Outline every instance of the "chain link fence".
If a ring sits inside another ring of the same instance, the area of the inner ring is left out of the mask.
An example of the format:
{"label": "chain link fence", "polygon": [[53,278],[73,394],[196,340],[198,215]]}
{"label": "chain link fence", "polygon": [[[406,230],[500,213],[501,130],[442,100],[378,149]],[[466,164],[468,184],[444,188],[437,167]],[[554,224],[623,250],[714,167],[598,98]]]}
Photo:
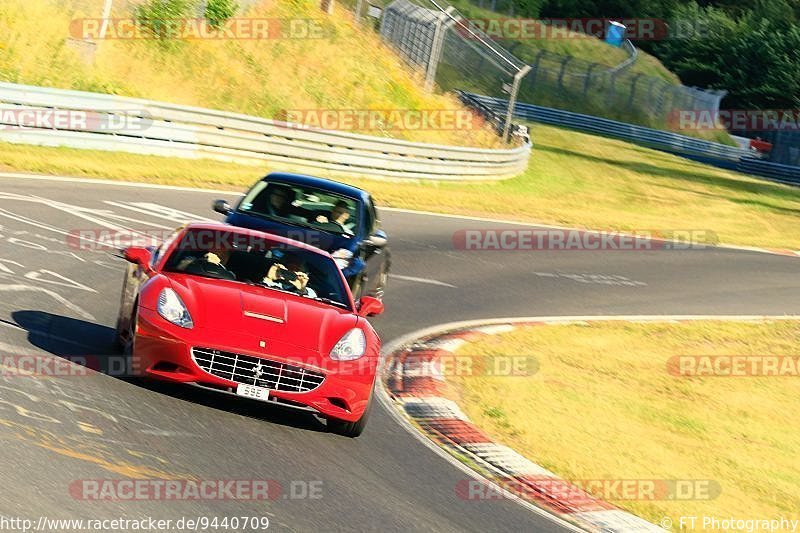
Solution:
{"label": "chain link fence", "polygon": [[394,46],[408,62],[425,73],[425,85],[431,91],[435,85],[443,91],[465,90],[491,96],[510,99],[509,111],[505,117],[497,116],[490,112],[487,118],[494,123],[501,135],[507,140],[510,135],[517,133],[524,136],[526,132],[512,125],[513,105],[520,81],[529,69],[527,65],[483,33],[451,6],[441,5],[434,1],[428,2],[433,9],[405,0],[396,0],[383,9],[380,31],[383,38]]}
{"label": "chain link fence", "polygon": [[[562,109],[657,128],[667,129],[674,109],[718,110],[724,91],[708,91],[676,84],[658,77],[645,75],[630,68],[635,62],[629,60],[615,67],[558,54],[540,49],[531,62],[531,72],[525,79],[520,91],[520,100],[533,104]],[[627,43],[631,50],[635,51],[632,45]],[[635,52],[630,58],[636,60]]]}
{"label": "chain link fence", "polygon": [[[514,98],[516,80],[519,84],[517,99],[522,102],[551,107],[668,130],[673,110],[680,109],[718,110],[724,91],[707,91],[674,83],[658,77],[646,75],[631,68],[636,63],[638,53],[630,41],[625,41],[623,47],[628,53],[628,59],[616,65],[607,65],[545,50],[526,47],[525,55],[517,57],[484,33],[474,24],[452,7],[434,0],[396,0],[383,7],[380,32],[410,63],[424,71],[429,84],[434,81],[444,91],[460,90],[501,98]],[[485,0],[485,7],[508,12],[506,4]],[[353,5],[368,6],[379,1],[361,2],[353,0]],[[437,39],[437,27],[441,35]]]}

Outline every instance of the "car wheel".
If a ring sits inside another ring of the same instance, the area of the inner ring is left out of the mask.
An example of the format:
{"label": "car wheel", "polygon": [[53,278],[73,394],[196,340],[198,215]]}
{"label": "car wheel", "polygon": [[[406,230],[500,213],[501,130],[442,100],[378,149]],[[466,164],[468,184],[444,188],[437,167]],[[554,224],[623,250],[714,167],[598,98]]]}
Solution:
{"label": "car wheel", "polygon": [[357,301],[363,296],[365,284],[364,275],[360,274],[356,279],[353,284],[351,288],[351,292],[355,301]]}
{"label": "car wheel", "polygon": [[352,438],[355,438],[361,435],[367,423],[372,406],[372,398],[371,396],[367,407],[360,419],[354,422],[349,422],[333,418],[329,418],[327,421],[327,431],[340,435]]}
{"label": "car wheel", "polygon": [[384,265],[378,275],[378,280],[377,284],[375,288],[369,295],[372,296],[382,301],[387,287],[389,274],[388,273],[388,268]]}
{"label": "car wheel", "polygon": [[123,334],[121,327],[121,317],[118,316],[115,328],[115,336],[114,343],[116,348],[120,351],[124,351],[125,347],[125,342]]}
{"label": "car wheel", "polygon": [[134,305],[134,310],[129,323],[129,330],[126,336],[121,336],[119,341],[121,345],[124,358],[125,368],[125,380],[135,382],[142,378],[136,374],[134,370],[134,360],[133,356],[134,352],[135,337],[138,319],[138,301]]}

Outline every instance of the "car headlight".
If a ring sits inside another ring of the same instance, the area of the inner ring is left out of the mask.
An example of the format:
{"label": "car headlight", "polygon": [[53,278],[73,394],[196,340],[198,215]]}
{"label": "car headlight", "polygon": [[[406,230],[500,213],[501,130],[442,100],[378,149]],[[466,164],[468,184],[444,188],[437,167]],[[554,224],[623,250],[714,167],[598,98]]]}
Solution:
{"label": "car headlight", "polygon": [[354,328],[345,333],[332,349],[330,353],[330,357],[335,360],[343,361],[354,360],[360,358],[365,354],[366,346],[366,340],[363,331],[357,328]]}
{"label": "car headlight", "polygon": [[163,318],[172,323],[181,327],[189,329],[193,328],[193,321],[186,307],[176,292],[170,288],[164,288],[159,295],[157,307],[158,312]]}
{"label": "car headlight", "polygon": [[335,262],[340,269],[343,270],[348,267],[353,257],[353,253],[349,250],[343,248],[335,251],[331,254]]}

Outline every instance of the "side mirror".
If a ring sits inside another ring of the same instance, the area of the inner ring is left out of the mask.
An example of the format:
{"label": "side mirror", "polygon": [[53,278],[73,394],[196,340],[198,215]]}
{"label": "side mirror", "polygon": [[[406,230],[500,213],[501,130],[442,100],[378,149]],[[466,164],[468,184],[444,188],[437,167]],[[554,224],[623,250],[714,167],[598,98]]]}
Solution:
{"label": "side mirror", "polygon": [[369,296],[362,296],[357,303],[358,315],[364,317],[378,315],[384,311],[384,305],[379,299]]}
{"label": "side mirror", "polygon": [[151,271],[150,263],[152,256],[151,252],[147,248],[139,247],[129,247],[124,250],[124,256],[125,260],[138,265],[147,271]]}
{"label": "side mirror", "polygon": [[224,215],[231,214],[232,210],[229,204],[226,200],[218,199],[213,202],[212,205],[213,210]]}
{"label": "side mirror", "polygon": [[377,230],[373,235],[364,240],[364,245],[371,246],[375,248],[382,248],[386,246],[388,239],[385,233],[381,230]]}

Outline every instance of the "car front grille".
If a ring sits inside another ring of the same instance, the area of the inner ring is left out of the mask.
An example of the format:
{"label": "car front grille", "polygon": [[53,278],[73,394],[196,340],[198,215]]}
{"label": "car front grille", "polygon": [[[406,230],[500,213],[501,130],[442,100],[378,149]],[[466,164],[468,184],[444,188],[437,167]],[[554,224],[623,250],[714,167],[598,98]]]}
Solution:
{"label": "car front grille", "polygon": [[200,368],[206,372],[215,376],[238,383],[260,386],[276,391],[302,393],[312,391],[321,385],[325,377],[323,373],[306,369],[302,367],[261,358],[208,348],[195,347],[191,349],[193,358]]}

